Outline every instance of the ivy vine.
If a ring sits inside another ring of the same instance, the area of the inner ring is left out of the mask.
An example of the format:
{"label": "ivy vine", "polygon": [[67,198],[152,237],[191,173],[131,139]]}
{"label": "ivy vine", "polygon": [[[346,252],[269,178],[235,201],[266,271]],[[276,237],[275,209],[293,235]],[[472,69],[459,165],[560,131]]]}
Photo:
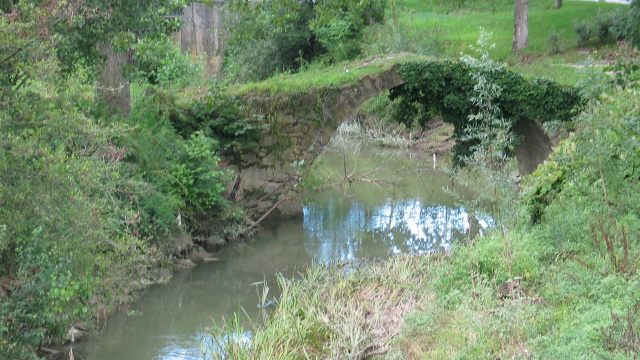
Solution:
{"label": "ivy vine", "polygon": [[393,111],[393,119],[410,127],[418,125],[424,128],[427,122],[438,116],[445,122],[453,124],[456,143],[453,149],[455,167],[464,165],[462,158],[471,154],[474,142],[462,140],[465,130],[474,121],[469,117],[479,111],[472,99],[478,95],[474,89],[475,81],[473,75],[479,72],[491,82],[498,85],[502,90],[495,98],[502,117],[511,124],[511,129],[521,121],[569,121],[585,103],[577,89],[560,85],[549,79],[539,78],[529,80],[518,74],[501,67],[490,69],[458,60],[412,62],[402,65],[398,69],[399,74],[405,79],[406,83],[390,90],[390,99],[399,101]]}

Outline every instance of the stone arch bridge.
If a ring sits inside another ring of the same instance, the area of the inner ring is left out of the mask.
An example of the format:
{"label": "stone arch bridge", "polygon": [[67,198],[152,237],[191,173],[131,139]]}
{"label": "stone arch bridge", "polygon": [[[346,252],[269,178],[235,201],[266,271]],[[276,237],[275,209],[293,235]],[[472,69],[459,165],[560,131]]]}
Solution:
{"label": "stone arch bridge", "polygon": [[[304,93],[254,94],[246,97],[251,110],[263,114],[270,127],[263,131],[258,146],[246,152],[242,157],[234,159],[232,168],[239,174],[241,181],[236,183],[239,196],[257,191],[263,194],[276,193],[292,179],[299,175],[299,169],[295,164],[304,159],[309,165],[322,150],[342,122],[355,113],[356,109],[367,100],[382,92],[404,84],[405,80],[396,71],[398,65],[394,65],[374,75],[361,76],[356,83],[328,89],[312,89]],[[516,150],[521,175],[531,173],[538,165],[543,162],[552,150],[553,142],[546,134],[538,123],[522,122],[516,126],[515,130],[523,139]]]}

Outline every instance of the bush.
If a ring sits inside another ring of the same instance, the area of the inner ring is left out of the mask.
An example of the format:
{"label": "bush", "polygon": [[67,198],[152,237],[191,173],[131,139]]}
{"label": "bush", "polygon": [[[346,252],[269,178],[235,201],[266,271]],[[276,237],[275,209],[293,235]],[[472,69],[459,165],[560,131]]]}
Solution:
{"label": "bush", "polygon": [[224,70],[226,78],[242,82],[262,80],[278,73],[294,71],[314,60],[332,63],[352,59],[361,55],[361,44],[364,27],[383,21],[387,0],[368,0],[362,1],[340,0],[329,2],[316,2],[307,0],[299,2],[262,3],[256,2],[246,4],[239,2],[234,4],[234,16],[229,18],[233,32],[226,45]]}
{"label": "bush", "polygon": [[[637,96],[634,89],[616,86],[611,88],[576,119],[576,133],[560,145],[545,164],[529,176],[525,199],[532,205],[533,217],[539,219],[544,233],[543,237],[550,240],[564,252],[576,254],[599,254],[599,256],[586,256],[580,263],[607,276],[611,274],[633,272],[639,267],[637,240],[640,235],[640,199],[637,189],[640,184],[640,144],[637,140],[640,136],[640,118],[631,110],[637,107]],[[595,264],[595,258],[599,258],[601,263]]]}
{"label": "bush", "polygon": [[41,94],[34,90],[15,94],[0,111],[0,131],[3,135],[0,144],[0,275],[3,283],[0,293],[0,357],[13,359],[33,356],[37,348],[47,341],[61,337],[74,321],[88,321],[97,316],[100,304],[109,309],[118,302],[117,295],[124,293],[129,282],[147,276],[148,269],[159,260],[160,252],[155,254],[136,228],[144,216],[131,195],[146,196],[154,187],[130,175],[121,147],[117,146],[113,135],[130,130],[123,127],[102,128],[75,107],[77,87],[61,87],[58,91]]}
{"label": "bush", "polygon": [[640,0],[632,0],[628,13],[627,22],[623,32],[625,39],[633,43],[636,47],[640,47]]}
{"label": "bush", "polygon": [[204,135],[200,130],[191,135],[191,139],[183,144],[183,150],[177,154],[176,161],[172,163],[172,167],[169,172],[172,186],[172,192],[180,196],[190,205],[201,211],[210,210],[215,207],[219,207],[227,201],[222,194],[225,189],[225,185],[228,178],[228,172],[219,167],[220,158],[216,154],[218,142]]}
{"label": "bush", "polygon": [[171,86],[182,87],[190,85],[198,76],[203,70],[199,62],[192,62],[188,54],[183,54],[168,37],[151,39],[147,38],[139,39],[132,47],[135,64],[133,71],[133,76],[145,79],[151,84],[157,84],[165,86]]}
{"label": "bush", "polygon": [[[126,159],[140,167],[134,171],[144,174],[145,179],[158,187],[161,193],[153,197],[147,197],[143,204],[150,207],[147,211],[158,217],[155,222],[160,226],[167,222],[172,223],[178,211],[197,212],[201,213],[226,207],[226,200],[223,196],[229,174],[219,166],[220,154],[223,150],[244,145],[248,125],[237,120],[240,115],[239,109],[233,101],[225,102],[222,96],[206,96],[205,100],[186,105],[178,104],[170,94],[153,88],[148,88],[134,108],[128,121],[139,126],[134,132],[121,136],[120,143],[129,149]],[[195,115],[212,115],[205,122]],[[154,201],[157,199],[166,198],[165,203]],[[200,109],[200,114],[194,109]],[[203,109],[211,110],[206,113]],[[216,100],[208,101],[212,97]]]}
{"label": "bush", "polygon": [[388,21],[384,24],[376,24],[367,28],[363,41],[362,47],[364,56],[371,56],[387,54],[394,54],[406,52],[423,55],[431,55],[436,56],[442,53],[444,49],[444,39],[446,36],[443,30],[435,26],[427,30],[413,26],[409,26],[401,22]]}
{"label": "bush", "polygon": [[548,41],[551,53],[556,55],[564,52],[564,49],[561,45],[562,36],[562,32],[557,32],[554,27],[554,29],[549,33],[549,37]]}
{"label": "bush", "polygon": [[615,40],[612,35],[611,29],[614,25],[614,12],[603,13],[602,11],[598,11],[595,21],[594,26],[595,30],[593,31],[598,38],[601,43],[604,43],[610,40]]}
{"label": "bush", "polygon": [[317,55],[322,53],[320,46],[316,42],[308,24],[314,16],[313,6],[307,2],[302,2],[300,8],[295,11],[295,16],[286,17],[281,26],[274,25],[272,10],[256,13],[240,13],[233,19],[229,19],[235,24],[232,28],[234,32],[225,45],[224,73],[226,78],[239,82],[260,81],[281,72],[294,71]]}
{"label": "bush", "polygon": [[594,36],[594,29],[591,23],[588,19],[583,19],[582,21],[574,22],[574,30],[578,36],[577,41],[578,47],[582,47],[588,44],[589,40]]}
{"label": "bush", "polygon": [[261,116],[250,114],[240,100],[224,95],[218,89],[213,89],[204,97],[187,105],[182,116],[172,116],[172,122],[177,131],[185,138],[189,138],[199,131],[204,135],[217,141],[220,151],[224,153],[233,153],[241,156],[243,150],[256,146],[257,142],[266,126]]}

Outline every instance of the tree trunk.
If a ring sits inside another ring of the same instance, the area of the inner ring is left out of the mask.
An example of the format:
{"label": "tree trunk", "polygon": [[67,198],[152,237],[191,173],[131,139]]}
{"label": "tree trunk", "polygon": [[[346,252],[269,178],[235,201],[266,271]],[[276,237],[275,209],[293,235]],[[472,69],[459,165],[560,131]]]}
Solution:
{"label": "tree trunk", "polygon": [[96,102],[101,102],[105,104],[112,114],[119,113],[128,116],[130,112],[130,82],[123,77],[122,67],[129,62],[129,53],[115,53],[109,44],[105,43],[98,44],[99,51],[107,57],[106,61],[97,80],[96,89]]}
{"label": "tree trunk", "polygon": [[514,21],[514,34],[512,48],[513,52],[517,52],[522,49],[528,46],[528,0],[515,0]]}
{"label": "tree trunk", "polygon": [[175,38],[176,42],[183,52],[190,52],[193,61],[201,58],[205,67],[205,76],[216,76],[220,74],[224,57],[224,38],[223,3],[217,1],[209,2],[210,5],[206,5],[201,2],[194,2],[184,9],[181,17],[184,23]]}
{"label": "tree trunk", "polygon": [[558,9],[562,7],[562,0],[555,0],[554,7],[554,9]]}

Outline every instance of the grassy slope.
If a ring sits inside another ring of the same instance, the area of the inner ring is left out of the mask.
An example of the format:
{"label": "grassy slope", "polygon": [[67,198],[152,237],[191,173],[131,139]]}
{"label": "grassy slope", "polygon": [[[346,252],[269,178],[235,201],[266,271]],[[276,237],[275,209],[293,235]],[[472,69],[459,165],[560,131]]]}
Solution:
{"label": "grassy slope", "polygon": [[[572,1],[564,1],[562,9],[554,10],[552,1],[542,1],[530,2],[529,25],[529,47],[522,52],[529,57],[530,64],[524,64],[512,55],[511,48],[513,33],[513,2],[499,1],[495,8],[476,11],[462,10],[449,14],[434,13],[432,7],[420,0],[406,0],[401,4],[407,11],[402,13],[399,20],[411,22],[421,28],[429,29],[435,26],[443,28],[448,36],[448,56],[457,57],[461,51],[468,51],[468,46],[476,43],[481,26],[487,31],[493,33],[492,41],[497,46],[492,52],[492,57],[499,61],[505,61],[513,65],[515,70],[527,75],[550,77],[561,83],[573,85],[579,80],[579,75],[574,75],[573,69],[549,64],[560,64],[584,60],[588,55],[579,53],[576,43],[577,34],[573,31],[574,20],[594,18],[599,11],[605,12],[624,7],[624,5],[596,2]],[[549,54],[549,33],[554,30],[562,34],[561,43],[566,52],[558,56]]]}
{"label": "grassy slope", "polygon": [[[477,39],[479,28],[483,27],[494,34],[493,38],[496,43],[495,58],[499,60],[508,60],[511,56],[511,46],[513,35],[513,3],[502,1],[492,9],[474,11],[462,10],[449,14],[440,14],[433,12],[431,7],[420,0],[405,0],[403,4],[410,12],[404,13],[401,19],[410,18],[418,27],[429,28],[435,25],[445,28],[453,45],[453,56],[458,51],[466,50],[467,45],[474,44]],[[595,17],[598,11],[609,11],[625,6],[617,4],[577,1],[564,1],[562,9],[554,10],[552,1],[531,1],[529,12],[529,47],[522,52],[526,54],[545,54],[548,50],[548,35],[554,29],[559,32],[563,32],[563,38],[566,42],[568,48],[575,50],[575,41],[577,37],[573,29],[574,20],[578,20]]]}
{"label": "grassy slope", "polygon": [[[573,26],[574,19],[578,20],[595,17],[598,11],[610,11],[623,5],[594,2],[565,1],[562,10],[552,10],[552,1],[532,2],[530,6],[530,47],[523,52],[531,58],[530,64],[521,62],[511,54],[511,45],[513,24],[512,3],[502,1],[492,9],[464,10],[449,14],[442,14],[432,11],[434,7],[420,0],[405,0],[398,3],[399,21],[409,22],[418,27],[426,29],[437,27],[443,29],[447,36],[445,40],[448,44],[446,56],[457,58],[461,51],[467,51],[478,39],[480,27],[493,34],[492,41],[497,46],[491,53],[495,59],[511,63],[514,70],[526,75],[550,77],[563,84],[573,85],[580,79],[580,74],[576,75],[574,69],[561,64],[584,60],[587,55],[578,53]],[[311,88],[335,87],[357,81],[360,76],[376,73],[395,63],[420,59],[420,57],[403,55],[393,55],[389,58],[385,57],[361,60],[351,63],[343,63],[327,67],[311,64],[306,70],[296,74],[282,74],[260,82],[234,86],[230,89],[230,93],[239,94],[248,92],[257,93],[272,93],[307,92]],[[548,56],[548,42],[549,32],[554,28],[563,34],[563,43],[567,51],[559,56]]]}

